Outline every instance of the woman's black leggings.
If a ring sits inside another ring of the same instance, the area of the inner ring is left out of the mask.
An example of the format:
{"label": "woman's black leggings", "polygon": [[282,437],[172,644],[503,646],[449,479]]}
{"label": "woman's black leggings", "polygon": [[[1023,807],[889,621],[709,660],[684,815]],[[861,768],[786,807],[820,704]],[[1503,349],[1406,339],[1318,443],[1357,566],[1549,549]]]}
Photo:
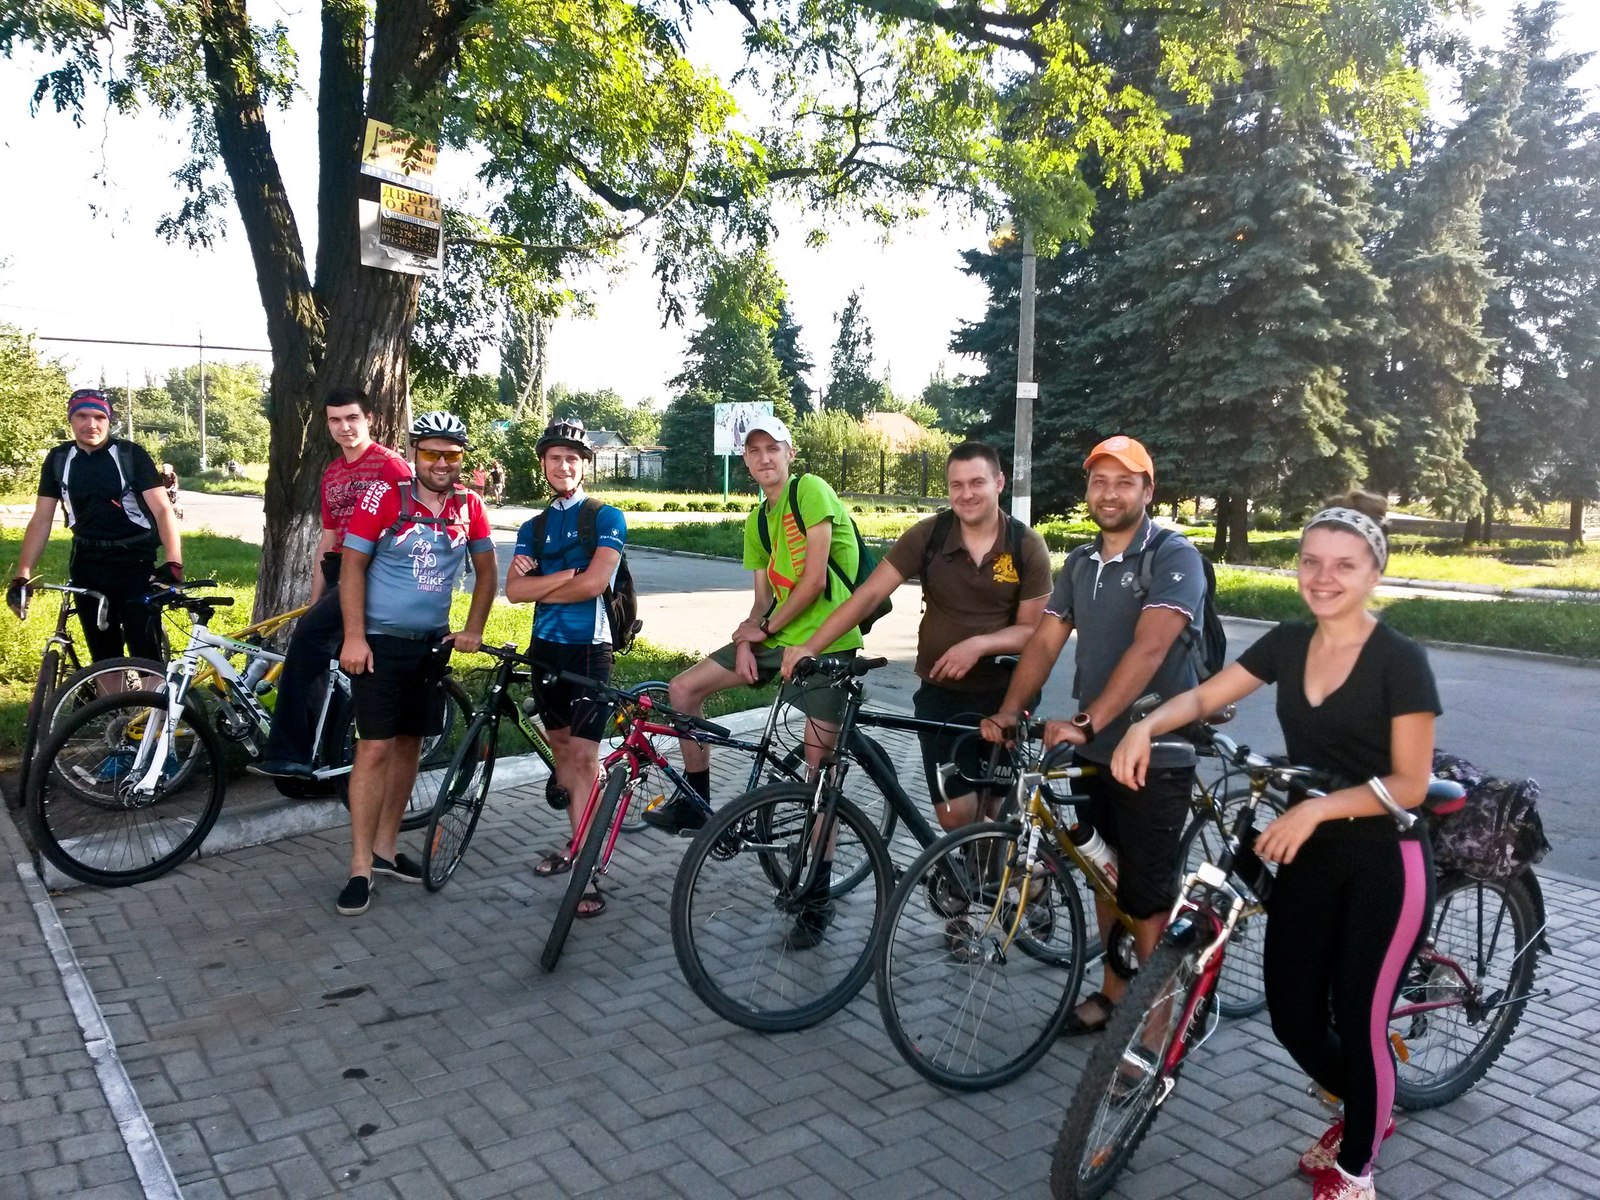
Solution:
{"label": "woman's black leggings", "polygon": [[1393,1109],[1396,1068],[1387,1025],[1404,971],[1427,925],[1433,902],[1433,869],[1427,840],[1397,839],[1392,841],[1324,836],[1308,839],[1293,861],[1279,869],[1269,902],[1264,954],[1266,995],[1274,1034],[1316,1083],[1345,1102],[1345,1130],[1337,1161],[1352,1176],[1369,1174]]}

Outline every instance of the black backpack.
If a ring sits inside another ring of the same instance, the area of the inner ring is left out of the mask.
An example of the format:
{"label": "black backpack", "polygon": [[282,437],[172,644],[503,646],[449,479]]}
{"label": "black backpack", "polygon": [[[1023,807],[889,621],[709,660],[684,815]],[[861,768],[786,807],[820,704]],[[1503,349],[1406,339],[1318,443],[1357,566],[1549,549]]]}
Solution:
{"label": "black backpack", "polygon": [[[858,549],[858,566],[853,578],[847,576],[830,555],[828,560],[829,572],[824,594],[831,599],[833,578],[837,577],[847,592],[853,594],[866,580],[876,567],[877,559],[864,540],[858,526],[852,517],[850,521]],[[801,515],[798,500],[798,487],[802,475],[791,477],[788,493],[789,506],[799,532],[804,537],[807,528]],[[770,560],[772,549],[770,533],[767,522],[767,505],[764,499],[759,508],[758,530],[761,543]],[[859,629],[865,635],[876,622],[892,610],[892,600],[886,598],[875,610],[859,622]]]}
{"label": "black backpack", "polygon": [[[616,654],[626,654],[632,647],[644,623],[638,616],[638,598],[625,553],[620,556],[613,583],[602,594],[611,631],[613,649]],[[586,496],[580,507],[577,520],[578,540],[592,558],[598,547],[597,525],[598,513],[604,505],[597,499]],[[548,508],[533,518],[532,540],[535,548],[543,547]]]}
{"label": "black backpack", "polygon": [[[933,560],[947,540],[956,518],[952,509],[944,508],[936,515],[923,555],[918,577],[921,582],[926,597],[928,572]],[[1010,514],[1002,514],[1007,524],[1009,545],[1012,561],[1019,578],[1017,595],[1012,610],[1013,624],[1022,599],[1020,578],[1022,569],[1024,534],[1028,526]]]}
{"label": "black backpack", "polygon": [[[1226,634],[1216,608],[1216,580],[1213,565],[1204,555],[1199,555],[1206,585],[1198,638],[1192,626],[1186,627],[1181,637],[1196,671],[1197,681],[1203,682],[1219,671],[1226,663]],[[1152,588],[1155,554],[1170,537],[1182,536],[1169,529],[1158,528],[1134,561],[1134,597],[1141,602]],[[1078,573],[1089,567],[1091,543],[1073,550],[1066,567],[1075,591],[1081,581]]]}

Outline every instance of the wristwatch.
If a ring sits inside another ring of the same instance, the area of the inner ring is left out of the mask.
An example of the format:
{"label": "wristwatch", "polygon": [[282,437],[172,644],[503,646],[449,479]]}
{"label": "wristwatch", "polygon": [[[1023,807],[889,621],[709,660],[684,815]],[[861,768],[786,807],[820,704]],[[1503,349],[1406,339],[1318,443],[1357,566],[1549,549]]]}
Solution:
{"label": "wristwatch", "polygon": [[1095,727],[1090,714],[1086,711],[1080,711],[1071,718],[1069,723],[1084,732],[1086,741],[1093,741],[1096,735]]}
{"label": "wristwatch", "polygon": [[770,613],[762,617],[758,623],[758,629],[764,634],[770,634],[770,630],[769,626],[770,620]]}

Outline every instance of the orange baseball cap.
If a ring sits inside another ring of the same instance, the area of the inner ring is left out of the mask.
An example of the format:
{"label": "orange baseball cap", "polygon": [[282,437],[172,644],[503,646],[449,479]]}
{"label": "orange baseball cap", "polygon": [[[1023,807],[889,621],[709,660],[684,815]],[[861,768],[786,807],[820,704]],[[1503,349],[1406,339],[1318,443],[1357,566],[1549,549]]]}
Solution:
{"label": "orange baseball cap", "polygon": [[1131,471],[1147,474],[1153,482],[1155,473],[1153,463],[1147,450],[1141,443],[1124,435],[1116,435],[1102,441],[1094,447],[1084,461],[1084,469],[1088,470],[1097,458],[1106,457],[1113,458]]}

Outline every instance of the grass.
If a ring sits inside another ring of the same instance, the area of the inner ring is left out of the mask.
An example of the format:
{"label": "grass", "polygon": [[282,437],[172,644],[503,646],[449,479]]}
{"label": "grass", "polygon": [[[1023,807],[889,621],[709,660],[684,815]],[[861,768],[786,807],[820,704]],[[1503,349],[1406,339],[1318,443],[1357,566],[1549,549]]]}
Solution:
{"label": "grass", "polygon": [[265,464],[245,465],[243,477],[226,477],[222,471],[213,469],[180,479],[180,487],[186,490],[212,494],[264,496],[267,468]]}

